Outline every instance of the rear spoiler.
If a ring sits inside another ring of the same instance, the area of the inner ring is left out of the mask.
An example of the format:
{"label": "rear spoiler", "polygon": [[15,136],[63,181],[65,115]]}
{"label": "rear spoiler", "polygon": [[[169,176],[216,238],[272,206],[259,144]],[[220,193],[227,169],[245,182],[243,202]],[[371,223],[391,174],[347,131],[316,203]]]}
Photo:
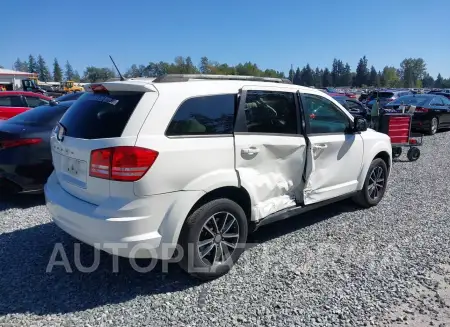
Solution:
{"label": "rear spoiler", "polygon": [[90,83],[85,85],[84,88],[86,92],[93,92],[93,88],[97,87],[101,85],[109,91],[119,91],[142,92],[158,92],[151,82],[142,80],[127,80],[125,81],[115,81],[96,83]]}

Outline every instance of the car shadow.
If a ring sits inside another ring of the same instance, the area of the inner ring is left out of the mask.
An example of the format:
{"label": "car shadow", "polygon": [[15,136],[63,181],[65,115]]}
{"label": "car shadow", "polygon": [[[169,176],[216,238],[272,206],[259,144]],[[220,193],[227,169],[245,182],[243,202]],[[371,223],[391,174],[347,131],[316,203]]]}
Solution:
{"label": "car shadow", "polygon": [[0,194],[0,212],[6,210],[15,208],[20,209],[25,209],[45,204],[45,199],[44,195],[40,194]]}
{"label": "car shadow", "polygon": [[[136,297],[162,293],[181,291],[201,284],[202,282],[187,275],[176,264],[157,262],[155,269],[148,272],[137,272],[129,259],[117,257],[95,250],[89,245],[82,244],[61,230],[53,222],[0,235],[0,315],[23,313],[31,313],[39,315],[54,314],[61,314],[91,309],[99,306],[126,302]],[[294,217],[261,228],[249,236],[249,242],[260,244],[322,221],[341,213],[359,210],[350,201],[343,201],[338,203]],[[95,263],[95,254],[99,255],[99,267],[91,272],[83,272],[76,267],[75,253],[79,253],[80,263],[87,267]],[[60,246],[56,259],[60,265],[49,266],[55,250],[55,244]],[[138,260],[138,266],[148,266],[151,260]],[[113,269],[115,260],[117,260],[118,271]],[[68,258],[63,261],[64,254]]]}
{"label": "car shadow", "polygon": [[270,224],[263,226],[255,232],[249,236],[249,243],[261,243],[266,242],[307,227],[326,220],[343,213],[363,210],[350,200],[344,200],[339,202],[338,202],[295,216]]}

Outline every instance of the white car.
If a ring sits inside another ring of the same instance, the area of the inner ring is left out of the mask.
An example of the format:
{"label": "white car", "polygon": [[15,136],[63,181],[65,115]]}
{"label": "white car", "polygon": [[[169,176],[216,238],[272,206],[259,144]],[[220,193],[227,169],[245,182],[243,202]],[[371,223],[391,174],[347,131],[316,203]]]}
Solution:
{"label": "white car", "polygon": [[365,208],[377,205],[384,195],[392,162],[392,150],[389,136],[368,129],[365,119],[352,117],[338,102],[319,90],[294,85],[285,80],[231,76],[168,75],[152,80],[139,79],[87,85],[86,92],[65,114],[51,136],[51,142],[54,170],[45,187],[47,206],[56,224],[77,239],[113,254],[133,258],[154,258],[166,260],[177,257],[182,268],[200,278],[213,278],[226,273],[243,252],[248,233],[267,223],[297,215],[312,208],[350,197]]}

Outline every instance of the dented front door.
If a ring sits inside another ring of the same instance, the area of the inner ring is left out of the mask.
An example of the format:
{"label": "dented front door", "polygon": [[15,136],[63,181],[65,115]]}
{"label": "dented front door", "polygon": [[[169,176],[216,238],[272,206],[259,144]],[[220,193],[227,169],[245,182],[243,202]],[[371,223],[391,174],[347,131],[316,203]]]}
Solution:
{"label": "dented front door", "polygon": [[338,103],[320,95],[303,93],[301,96],[306,125],[306,133],[310,146],[307,153],[306,184],[304,188],[304,204],[311,204],[339,197],[357,191],[358,179],[362,168],[364,148],[363,140],[360,134],[352,132],[351,119],[343,110]]}
{"label": "dented front door", "polygon": [[242,89],[235,129],[235,156],[236,168],[241,184],[249,193],[252,199],[252,219],[258,220],[282,209],[295,206],[301,197],[303,184],[302,179],[304,168],[306,152],[306,142],[299,130],[298,104],[295,93],[288,88],[266,88],[261,86],[255,87],[248,86]]}

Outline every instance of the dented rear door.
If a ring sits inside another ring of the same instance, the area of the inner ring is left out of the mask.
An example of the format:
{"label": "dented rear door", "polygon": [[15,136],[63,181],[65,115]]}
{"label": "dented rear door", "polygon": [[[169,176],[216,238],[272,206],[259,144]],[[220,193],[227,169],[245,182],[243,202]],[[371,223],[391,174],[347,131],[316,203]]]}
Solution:
{"label": "dented rear door", "polygon": [[246,86],[241,91],[238,113],[235,126],[235,155],[236,169],[241,184],[249,193],[252,198],[252,219],[258,220],[283,209],[295,206],[302,200],[303,188],[303,176],[306,153],[306,143],[301,131],[296,90],[284,87]]}

